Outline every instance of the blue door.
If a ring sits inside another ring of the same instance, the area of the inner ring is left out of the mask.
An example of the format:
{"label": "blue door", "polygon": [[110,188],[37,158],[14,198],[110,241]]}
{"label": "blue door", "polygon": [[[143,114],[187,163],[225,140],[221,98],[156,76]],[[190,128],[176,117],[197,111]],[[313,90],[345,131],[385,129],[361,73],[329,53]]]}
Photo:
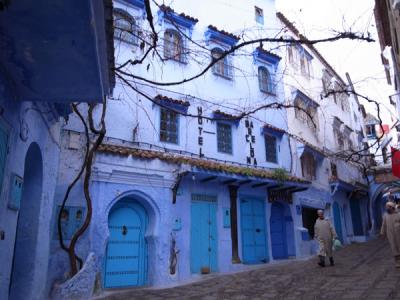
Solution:
{"label": "blue door", "polygon": [[285,211],[284,207],[281,203],[274,202],[271,206],[270,229],[271,235],[271,239],[272,257],[275,259],[283,259],[288,258],[287,236],[286,232]]}
{"label": "blue door", "polygon": [[191,206],[191,273],[201,273],[202,269],[211,272],[217,272],[217,231],[216,214],[217,206],[216,202],[196,201],[192,201]]}
{"label": "blue door", "polygon": [[364,235],[363,230],[361,214],[359,200],[357,199],[350,199],[350,207],[352,220],[353,226],[353,232],[355,236],[359,236]]}
{"label": "blue door", "polygon": [[241,210],[241,235],[242,241],[243,263],[264,263],[268,261],[267,253],[265,215],[264,201],[259,199],[251,199],[247,198],[245,199],[241,199],[240,212]]}
{"label": "blue door", "polygon": [[110,234],[107,248],[105,265],[104,284],[105,288],[141,286],[146,283],[147,267],[147,257],[146,244],[144,236],[147,224],[147,216],[143,207],[137,204],[125,202],[126,203],[118,203],[110,212],[108,225]]}
{"label": "blue door", "polygon": [[340,210],[339,206],[337,202],[334,202],[333,206],[334,224],[336,232],[341,242],[343,242],[343,237],[342,226]]}

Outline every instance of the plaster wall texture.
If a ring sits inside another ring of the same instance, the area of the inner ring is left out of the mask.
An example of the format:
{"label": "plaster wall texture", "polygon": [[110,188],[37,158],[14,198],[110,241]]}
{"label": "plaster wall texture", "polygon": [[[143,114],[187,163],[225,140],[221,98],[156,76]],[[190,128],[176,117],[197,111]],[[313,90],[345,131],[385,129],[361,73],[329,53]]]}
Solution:
{"label": "plaster wall texture", "polygon": [[[59,151],[59,134],[60,126],[57,119],[51,114],[51,106],[37,106],[31,102],[20,102],[15,100],[10,93],[2,93],[0,97],[0,105],[4,110],[0,118],[8,132],[8,149],[0,198],[0,229],[5,231],[5,239],[0,241],[0,261],[2,266],[0,270],[0,299],[7,299],[12,272],[12,266],[16,231],[18,216],[18,211],[7,208],[10,195],[11,175],[15,174],[24,177],[25,159],[29,146],[35,144],[39,147],[43,161],[42,166],[43,172],[42,193],[40,199],[21,199],[25,201],[35,201],[39,207],[38,215],[28,216],[37,226],[36,230],[32,229],[32,234],[36,234],[36,247],[26,250],[26,255],[33,256],[33,266],[25,271],[31,279],[31,295],[26,295],[30,299],[42,299],[47,292],[46,281],[49,250],[49,236],[51,212],[53,205],[54,188],[56,183]],[[7,91],[8,87],[5,83],[5,88],[0,91]],[[20,138],[21,132],[25,141]],[[29,215],[30,211],[25,213]]]}

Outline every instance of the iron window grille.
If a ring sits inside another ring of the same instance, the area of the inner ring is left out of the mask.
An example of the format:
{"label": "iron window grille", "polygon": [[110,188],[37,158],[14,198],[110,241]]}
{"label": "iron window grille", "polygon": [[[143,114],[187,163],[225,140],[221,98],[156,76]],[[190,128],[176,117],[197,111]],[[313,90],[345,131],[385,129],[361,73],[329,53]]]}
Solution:
{"label": "iron window grille", "polygon": [[278,162],[277,157],[277,139],[275,136],[269,135],[265,135],[265,139],[266,155],[266,160],[267,162],[276,163]]}
{"label": "iron window grille", "polygon": [[184,47],[183,42],[182,36],[177,32],[174,30],[166,30],[164,34],[164,58],[167,59],[171,59],[182,63],[186,63],[186,55]]}
{"label": "iron window grille", "polygon": [[160,111],[160,141],[169,143],[178,144],[179,130],[179,114],[171,110],[165,108],[161,108]]}
{"label": "iron window grille", "polygon": [[232,126],[229,124],[221,123],[217,123],[217,148],[218,152],[230,154],[232,154]]}
{"label": "iron window grille", "polygon": [[260,91],[271,94],[274,94],[273,84],[272,79],[272,77],[269,71],[264,67],[259,67],[258,70],[258,75],[259,87]]}
{"label": "iron window grille", "polygon": [[120,41],[122,41],[132,45],[138,45],[138,29],[135,20],[131,15],[124,11],[119,9],[114,9],[114,14],[113,12],[114,19],[113,23],[114,27],[114,38]]}
{"label": "iron window grille", "polygon": [[224,58],[217,61],[214,60],[219,59],[224,53],[223,49],[217,48],[213,48],[211,51],[211,56],[212,60],[216,62],[213,64],[212,70],[215,75],[218,75],[228,79],[232,79],[233,76],[232,67],[229,61],[229,57],[225,56]]}

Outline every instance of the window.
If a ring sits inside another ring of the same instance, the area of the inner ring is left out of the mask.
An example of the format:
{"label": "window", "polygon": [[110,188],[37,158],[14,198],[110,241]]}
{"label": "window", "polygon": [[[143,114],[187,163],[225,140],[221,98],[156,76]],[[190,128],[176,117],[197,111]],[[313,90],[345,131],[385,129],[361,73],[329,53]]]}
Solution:
{"label": "window", "polygon": [[344,147],[344,140],[343,135],[339,128],[335,127],[333,129],[334,136],[337,143],[339,149],[343,149]]}
{"label": "window", "polygon": [[263,25],[264,23],[264,19],[263,10],[260,8],[259,7],[255,7],[255,19],[257,23]]}
{"label": "window", "polygon": [[[228,56],[223,57],[225,58],[219,60],[215,62],[212,68],[213,73],[217,75],[222,76],[226,78],[232,78],[232,76],[231,65],[230,67]],[[214,61],[214,60],[219,58],[223,55],[224,51],[222,49],[218,48],[213,48],[211,51],[212,60]]]}
{"label": "window", "polygon": [[279,162],[277,160],[277,139],[275,136],[269,135],[265,135],[265,139],[266,155],[266,161],[268,162],[275,163]]}
{"label": "window", "polygon": [[319,123],[317,113],[317,107],[313,106],[312,104],[308,104],[304,101],[298,98],[294,101],[295,111],[295,117],[299,120],[301,121],[313,130],[317,130],[318,128]]}
{"label": "window", "polygon": [[289,63],[294,63],[293,48],[290,44],[287,48],[288,53],[288,57]]}
{"label": "window", "polygon": [[301,157],[302,176],[306,179],[309,180],[315,180],[316,178],[316,163],[314,157],[311,153],[307,152],[305,152]]}
{"label": "window", "polygon": [[181,35],[177,32],[173,30],[166,30],[164,34],[164,58],[169,59],[171,59],[180,62],[184,62],[183,44],[183,41]]}
{"label": "window", "polygon": [[223,123],[217,123],[217,144],[218,152],[232,154],[232,129],[231,125]]}
{"label": "window", "polygon": [[373,138],[376,137],[375,124],[371,124],[373,125],[367,125],[366,127],[366,131],[367,137]]}
{"label": "window", "polygon": [[311,72],[311,61],[307,55],[303,54],[302,54],[300,58],[300,61],[301,73],[307,77],[308,78],[310,78]]}
{"label": "window", "polygon": [[179,114],[175,112],[165,108],[161,108],[160,111],[160,141],[165,142],[176,144],[178,144],[179,126]]}
{"label": "window", "polygon": [[337,165],[335,163],[331,162],[331,178],[333,179],[337,179],[338,177],[337,169]]}
{"label": "window", "polygon": [[121,41],[131,44],[136,45],[137,43],[137,30],[134,18],[126,12],[122,10],[118,9],[114,9],[114,38]]}
{"label": "window", "polygon": [[[324,69],[322,79],[323,91],[326,95],[332,87],[331,86],[331,82],[332,76],[327,72],[329,71],[325,70]],[[336,104],[336,100],[335,98],[335,102]]]}
{"label": "window", "polygon": [[272,78],[268,70],[264,67],[259,67],[258,69],[258,73],[259,87],[260,91],[272,94],[274,94],[272,80]]}

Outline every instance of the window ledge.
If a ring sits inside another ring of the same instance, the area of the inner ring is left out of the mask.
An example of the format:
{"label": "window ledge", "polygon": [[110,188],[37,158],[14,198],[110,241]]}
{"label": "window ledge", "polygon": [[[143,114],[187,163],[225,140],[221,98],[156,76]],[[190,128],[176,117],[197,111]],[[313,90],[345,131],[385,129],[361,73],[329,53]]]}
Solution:
{"label": "window ledge", "polygon": [[260,88],[260,92],[262,92],[264,94],[275,97],[277,96],[276,93],[265,91],[261,89]]}
{"label": "window ledge", "polygon": [[164,57],[165,62],[166,61],[170,61],[178,63],[184,65],[188,65],[188,64],[187,60],[181,60],[177,59],[170,57],[172,58],[168,58]]}
{"label": "window ledge", "polygon": [[214,75],[225,79],[231,81],[233,81],[233,77],[229,77],[225,75],[223,75],[219,73],[213,72]]}

